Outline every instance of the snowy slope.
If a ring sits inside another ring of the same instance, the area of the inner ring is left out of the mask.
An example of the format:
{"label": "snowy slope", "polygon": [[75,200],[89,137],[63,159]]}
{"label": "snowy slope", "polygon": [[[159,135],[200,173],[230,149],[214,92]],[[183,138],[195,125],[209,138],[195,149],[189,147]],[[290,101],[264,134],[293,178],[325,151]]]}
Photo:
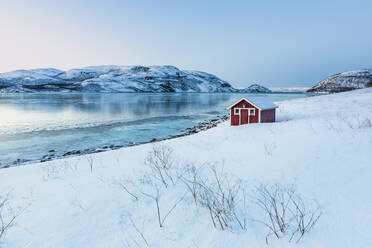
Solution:
{"label": "snowy slope", "polygon": [[[79,69],[73,69],[66,71],[62,71],[50,68],[46,69],[25,70],[21,70],[0,74],[0,93],[13,92],[33,92],[48,91],[71,92],[79,91],[80,92],[239,92],[227,82],[211,74],[198,71],[183,71],[173,66],[114,66],[92,66]],[[258,88],[258,86],[249,91],[249,87],[245,92],[258,92],[262,89],[266,92],[265,88]]]}
{"label": "snowy slope", "polygon": [[360,89],[368,87],[372,87],[372,69],[368,69],[366,70],[362,70],[350,71],[337,74],[329,77],[325,79],[307,91],[310,92],[330,92],[328,93],[340,92],[357,89]]}
{"label": "snowy slope", "polygon": [[[278,102],[277,123],[253,124],[231,128],[227,123],[198,134],[160,142],[161,145],[172,147],[177,162],[200,165],[212,163],[230,173],[238,176],[253,185],[260,182],[275,183],[294,183],[304,196],[318,201],[324,212],[314,229],[298,244],[272,238],[267,246],[265,242],[265,229],[257,224],[250,224],[247,231],[223,231],[213,228],[207,213],[201,209],[196,211],[191,199],[180,204],[168,217],[164,227],[160,228],[157,223],[155,203],[151,200],[134,201],[133,197],[124,191],[119,183],[122,178],[136,178],[145,171],[144,161],[153,144],[141,145],[92,155],[4,169],[0,169],[0,192],[11,192],[13,206],[24,206],[31,203],[25,212],[18,217],[16,225],[7,234],[3,247],[147,247],[140,234],[144,236],[150,247],[218,247],[324,247],[367,248],[372,247],[372,201],[369,190],[372,186],[371,148],[372,144],[372,88],[349,92]],[[164,214],[183,193],[184,188],[176,188],[161,198],[160,205]]]}

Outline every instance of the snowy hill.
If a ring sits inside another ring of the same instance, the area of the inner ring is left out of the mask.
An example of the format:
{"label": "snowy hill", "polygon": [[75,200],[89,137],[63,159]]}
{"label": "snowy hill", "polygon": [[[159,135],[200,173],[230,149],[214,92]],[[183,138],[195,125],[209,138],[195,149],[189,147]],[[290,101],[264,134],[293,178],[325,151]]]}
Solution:
{"label": "snowy hill", "polygon": [[[50,91],[65,92],[165,92],[239,92],[227,82],[211,74],[198,71],[183,71],[173,66],[91,66],[80,69],[73,69],[65,71],[49,68],[45,69],[25,70],[19,70],[0,74],[0,93],[31,92],[46,92]],[[244,92],[267,92],[267,88],[256,86],[251,89],[247,88]]]}
{"label": "snowy hill", "polygon": [[[277,122],[232,127],[226,122],[205,132],[156,143],[173,149],[171,164],[206,167],[210,165],[246,181],[243,188],[251,195],[256,184],[294,184],[305,199],[316,200],[323,210],[323,214],[312,230],[298,243],[270,236],[266,245],[268,231],[266,226],[255,220],[263,217],[250,197],[243,203],[248,205],[239,212],[239,217],[248,215],[246,231],[234,225],[230,230],[222,230],[213,226],[208,210],[194,203],[193,197],[186,188],[182,180],[170,182],[167,177],[168,187],[156,188],[144,173],[151,171],[147,165],[154,144],[148,144],[95,154],[24,166],[0,169],[0,196],[9,192],[9,206],[17,212],[16,225],[9,229],[1,244],[8,248],[23,247],[164,247],[212,247],[216,248],[233,247],[273,248],[316,247],[372,248],[372,202],[369,191],[372,186],[371,146],[372,138],[372,88],[342,93],[278,102]],[[158,225],[157,202],[162,218],[166,217],[162,227]],[[176,171],[178,176],[194,171]],[[239,201],[235,203],[241,205],[243,201]],[[210,173],[212,180],[215,174]]]}
{"label": "snowy hill", "polygon": [[239,90],[240,92],[247,93],[271,93],[272,91],[270,89],[260,85],[256,84],[253,84],[248,87],[244,89]]}
{"label": "snowy hill", "polygon": [[308,92],[324,92],[333,93],[347,91],[356,89],[360,89],[368,87],[372,87],[372,69],[368,69],[366,70],[362,70],[350,71],[337,74],[329,77],[325,79],[319,83],[315,86],[308,90]]}

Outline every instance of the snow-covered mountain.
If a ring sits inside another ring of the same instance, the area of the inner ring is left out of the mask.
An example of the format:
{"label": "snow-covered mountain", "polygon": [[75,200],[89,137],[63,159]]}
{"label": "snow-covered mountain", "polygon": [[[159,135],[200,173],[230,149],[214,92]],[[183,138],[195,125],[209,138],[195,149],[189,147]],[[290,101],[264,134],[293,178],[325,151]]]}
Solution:
{"label": "snow-covered mountain", "polygon": [[256,84],[253,84],[248,87],[240,90],[238,91],[245,93],[245,92],[250,93],[271,93],[272,91],[270,89],[260,85]]}
{"label": "snow-covered mountain", "polygon": [[358,70],[345,72],[334,75],[327,78],[322,81],[307,91],[310,92],[326,92],[331,93],[347,91],[356,89],[360,89],[368,87],[372,87],[372,69],[367,69],[363,70]]}
{"label": "snow-covered mountain", "polygon": [[198,71],[184,71],[172,66],[92,66],[79,69],[73,69],[66,71],[50,68],[45,69],[23,70],[19,70],[0,74],[0,92],[4,93],[57,91],[58,92],[268,92],[266,88],[257,85],[248,87],[242,91],[234,88],[227,82],[209,73]]}

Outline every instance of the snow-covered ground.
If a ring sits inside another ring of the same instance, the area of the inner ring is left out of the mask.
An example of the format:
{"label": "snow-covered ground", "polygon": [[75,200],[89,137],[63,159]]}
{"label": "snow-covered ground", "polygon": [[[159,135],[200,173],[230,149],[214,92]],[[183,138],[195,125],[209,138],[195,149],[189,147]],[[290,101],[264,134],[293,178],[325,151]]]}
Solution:
{"label": "snow-covered ground", "polygon": [[[12,207],[27,207],[17,219],[17,224],[7,233],[3,247],[146,247],[145,238],[149,247],[355,247],[372,247],[372,199],[370,194],[372,169],[372,88],[349,92],[278,102],[277,122],[232,127],[226,122],[215,128],[193,135],[160,142],[160,145],[171,147],[174,152],[174,157],[179,164],[212,164],[247,181],[248,185],[267,183],[296,184],[298,191],[305,197],[316,199],[323,209],[323,214],[312,231],[297,244],[271,237],[268,246],[265,242],[266,231],[264,227],[256,223],[249,223],[247,231],[222,231],[214,228],[206,211],[196,207],[188,200],[181,202],[167,218],[164,227],[160,228],[157,219],[155,202],[148,197],[135,201],[133,196],[125,192],[120,184],[124,178],[136,178],[146,170],[144,160],[155,144],[149,144],[96,154],[0,170],[0,192],[10,192]],[[176,186],[160,198],[160,206],[163,216],[184,193],[184,188]],[[252,205],[248,210],[254,212]]]}

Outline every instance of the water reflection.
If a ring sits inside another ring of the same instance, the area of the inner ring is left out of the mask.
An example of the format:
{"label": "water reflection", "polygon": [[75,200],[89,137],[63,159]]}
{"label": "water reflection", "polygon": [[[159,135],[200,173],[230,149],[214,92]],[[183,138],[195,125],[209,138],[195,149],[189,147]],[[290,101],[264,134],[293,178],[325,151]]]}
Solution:
{"label": "water reflection", "polygon": [[222,102],[226,102],[235,97],[239,96],[235,94],[149,94],[137,94],[133,93],[127,94],[116,94],[108,93],[106,94],[6,94],[0,95],[0,105],[5,106],[13,107],[27,111],[35,111],[52,112],[61,111],[67,109],[72,109],[81,112],[106,112],[115,114],[133,111],[134,114],[147,114],[154,111],[161,112],[167,112],[176,113],[180,111],[187,111],[196,107],[206,109],[217,105]]}

